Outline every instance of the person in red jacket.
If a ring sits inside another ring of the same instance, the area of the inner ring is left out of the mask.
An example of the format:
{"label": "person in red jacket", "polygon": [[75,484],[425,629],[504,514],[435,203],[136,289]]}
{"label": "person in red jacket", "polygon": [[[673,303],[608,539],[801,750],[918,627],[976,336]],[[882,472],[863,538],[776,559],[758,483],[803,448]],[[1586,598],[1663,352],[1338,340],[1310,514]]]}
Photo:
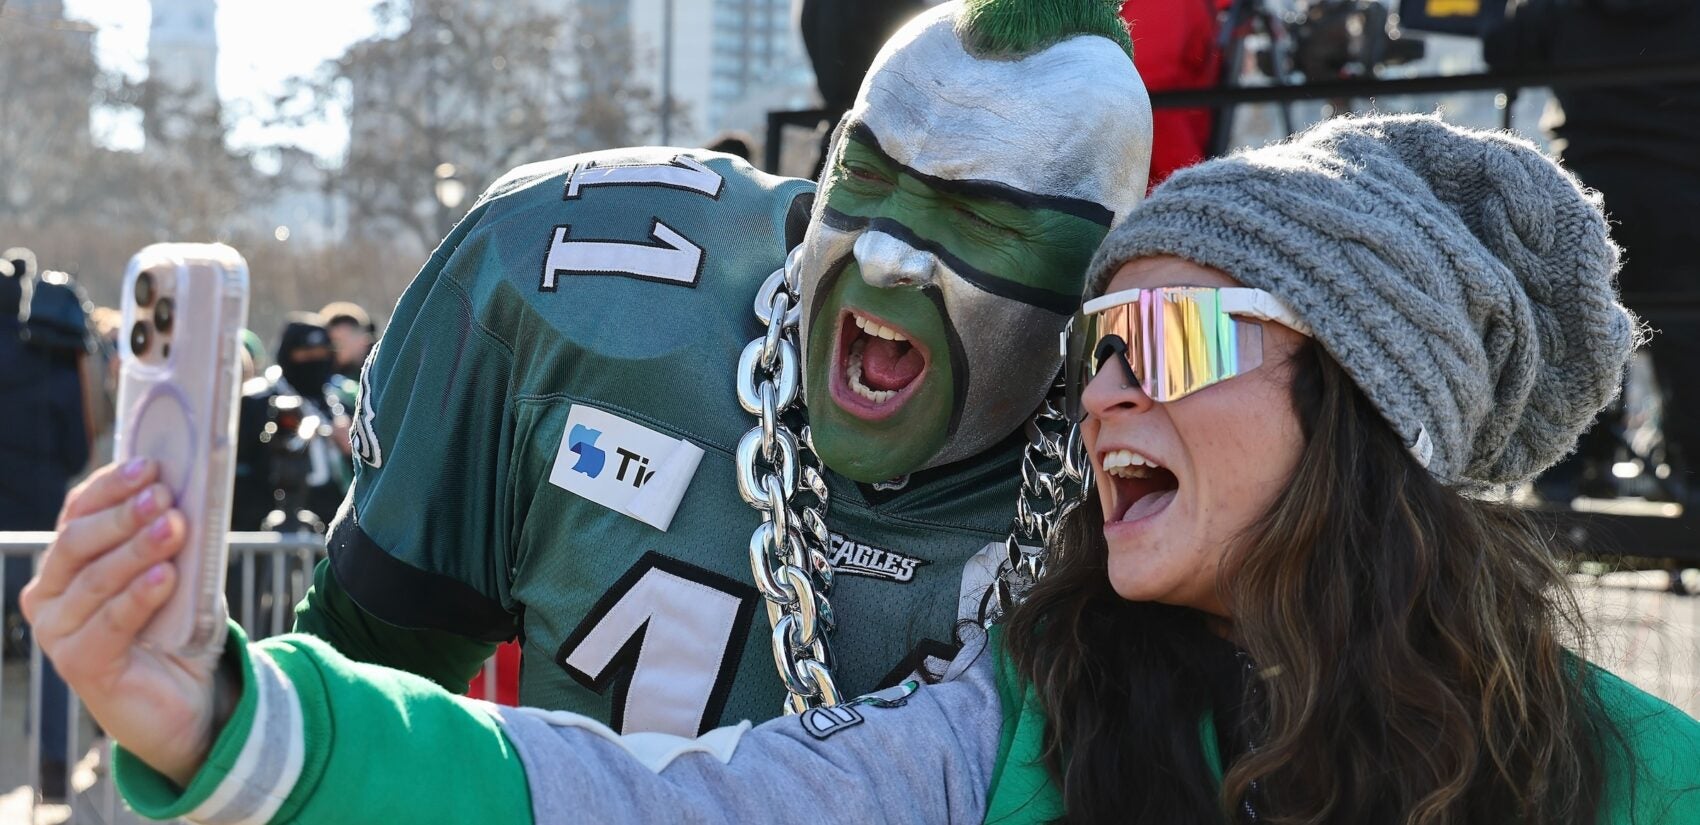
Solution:
{"label": "person in red jacket", "polygon": [[[1149,91],[1210,88],[1218,84],[1221,70],[1221,54],[1218,45],[1218,0],[1127,0],[1121,11],[1134,43],[1134,63]],[[1155,187],[1175,171],[1205,159],[1215,116],[1209,108],[1191,109],[1156,109],[1153,118],[1154,133],[1149,186]]]}

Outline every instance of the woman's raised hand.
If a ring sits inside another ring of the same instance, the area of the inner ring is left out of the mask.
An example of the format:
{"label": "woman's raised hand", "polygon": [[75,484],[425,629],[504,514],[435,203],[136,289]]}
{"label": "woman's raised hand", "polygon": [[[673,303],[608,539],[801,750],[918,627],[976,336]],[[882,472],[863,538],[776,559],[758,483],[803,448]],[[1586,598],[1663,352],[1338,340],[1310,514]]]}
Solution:
{"label": "woman's raised hand", "polygon": [[21,597],[21,607],[41,648],[104,729],[139,758],[180,784],[185,786],[205,759],[213,734],[215,658],[188,660],[138,644],[138,634],[172,594],[178,577],[172,560],[185,543],[186,523],[182,513],[172,508],[171,491],[157,480],[158,465],[143,458],[120,465],[109,465],[95,472],[70,493],[57,522],[58,533]]}

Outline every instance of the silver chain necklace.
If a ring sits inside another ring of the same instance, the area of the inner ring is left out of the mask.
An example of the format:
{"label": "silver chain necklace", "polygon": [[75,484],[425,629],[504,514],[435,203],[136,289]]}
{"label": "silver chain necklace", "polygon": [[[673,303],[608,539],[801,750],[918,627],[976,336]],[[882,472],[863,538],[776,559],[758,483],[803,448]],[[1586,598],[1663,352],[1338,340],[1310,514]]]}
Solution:
{"label": "silver chain necklace", "polygon": [[[783,418],[800,407],[801,369],[797,330],[801,315],[801,287],[794,249],[784,265],[765,280],[754,301],[754,312],[766,331],[743,348],[737,371],[737,392],[741,407],[758,420],[740,439],[735,454],[739,495],[761,514],[762,521],[751,535],[748,549],[754,583],[763,597],[771,628],[771,646],[778,672],[787,692],[786,713],[799,713],[812,707],[836,705],[843,700],[832,673],[827,635],[836,625],[828,596],[834,575],[828,552],[830,536],[825,519],[829,494],[807,425],[797,435]],[[982,601],[978,619],[987,626],[1002,618],[1044,572],[1046,555],[1058,523],[1090,490],[1086,451],[1078,429],[1061,412],[1054,398],[1046,401],[1026,425],[1028,441],[1021,464],[1022,484],[1013,523],[995,581]]]}
{"label": "silver chain necklace", "polygon": [[1089,495],[1092,482],[1085,445],[1079,427],[1061,412],[1059,384],[1025,426],[1027,441],[1021,463],[1021,484],[1011,530],[1005,541],[1005,557],[1001,559],[994,583],[982,599],[978,619],[987,628],[1002,620],[1044,574],[1060,522]]}
{"label": "silver chain necklace", "polygon": [[835,624],[828,597],[834,575],[828,552],[830,537],[824,516],[828,503],[828,490],[806,425],[798,436],[783,419],[797,405],[801,383],[797,327],[801,317],[800,288],[793,250],[785,265],[767,277],[754,302],[755,315],[765,326],[765,333],[744,347],[737,371],[737,393],[742,408],[759,422],[741,437],[735,455],[740,496],[761,513],[762,520],[751,536],[748,549],[754,583],[764,598],[771,629],[771,646],[778,672],[787,692],[786,713],[799,713],[811,707],[838,704],[842,698],[831,672],[827,636]]}

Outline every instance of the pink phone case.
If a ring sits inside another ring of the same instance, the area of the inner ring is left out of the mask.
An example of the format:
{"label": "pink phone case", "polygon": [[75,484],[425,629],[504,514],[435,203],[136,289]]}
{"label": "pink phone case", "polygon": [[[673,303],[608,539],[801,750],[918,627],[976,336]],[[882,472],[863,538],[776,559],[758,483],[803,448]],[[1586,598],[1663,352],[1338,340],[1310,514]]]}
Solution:
{"label": "pink phone case", "polygon": [[223,597],[240,378],[239,335],[246,321],[249,277],[246,262],[233,248],[220,244],[167,243],[148,246],[131,258],[123,283],[120,382],[115,443],[117,462],[144,455],[159,462],[161,480],[172,490],[175,506],[185,514],[188,529],[185,546],[175,560],[179,580],[173,595],[141,635],[142,643],[180,655],[192,657],[221,649],[227,612]]}

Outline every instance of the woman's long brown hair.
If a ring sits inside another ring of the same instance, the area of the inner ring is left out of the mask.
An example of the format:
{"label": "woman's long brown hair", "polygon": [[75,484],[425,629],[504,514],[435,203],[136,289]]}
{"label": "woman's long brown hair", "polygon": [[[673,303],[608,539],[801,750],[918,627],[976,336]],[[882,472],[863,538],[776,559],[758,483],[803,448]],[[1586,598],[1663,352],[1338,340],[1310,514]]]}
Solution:
{"label": "woman's long brown hair", "polygon": [[1585,666],[1565,648],[1586,641],[1580,612],[1555,557],[1555,542],[1514,507],[1464,497],[1428,476],[1342,369],[1320,347],[1309,345],[1294,357],[1293,401],[1307,441],[1290,485],[1223,563],[1219,588],[1233,616],[1231,635],[1258,672],[1245,719],[1251,747],[1230,764],[1219,787],[1208,773],[1200,743],[1199,718],[1217,704],[1212,689],[1223,671],[1202,616],[1190,610],[1121,601],[1107,584],[1101,512],[1095,504],[1078,509],[1065,526],[1051,571],[1006,622],[1006,648],[1047,712],[1046,757],[1072,822],[1240,822],[1247,802],[1265,823],[1592,823],[1603,791],[1603,748],[1618,737],[1584,684]]}

